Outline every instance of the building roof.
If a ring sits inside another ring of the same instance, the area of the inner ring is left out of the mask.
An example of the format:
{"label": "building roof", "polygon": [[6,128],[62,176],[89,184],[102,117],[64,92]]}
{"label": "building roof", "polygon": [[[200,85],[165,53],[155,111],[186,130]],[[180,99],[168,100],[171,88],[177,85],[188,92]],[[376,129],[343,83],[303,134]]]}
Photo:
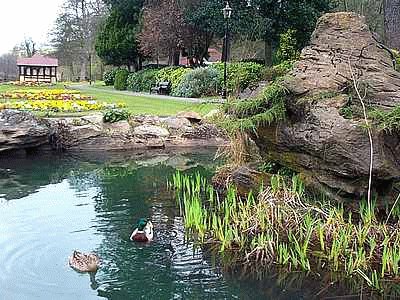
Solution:
{"label": "building roof", "polygon": [[17,60],[17,65],[20,66],[20,65],[25,66],[40,66],[57,67],[58,65],[58,59],[49,57],[47,57],[40,55],[36,54],[30,58],[21,58]]}

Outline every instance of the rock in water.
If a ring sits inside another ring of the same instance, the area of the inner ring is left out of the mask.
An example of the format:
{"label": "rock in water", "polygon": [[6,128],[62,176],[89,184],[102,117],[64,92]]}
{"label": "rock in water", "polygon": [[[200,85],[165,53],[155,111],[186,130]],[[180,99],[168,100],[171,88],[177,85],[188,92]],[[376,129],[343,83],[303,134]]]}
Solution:
{"label": "rock in water", "polygon": [[0,111],[0,152],[11,150],[26,149],[35,148],[48,143],[49,128],[43,124],[40,120],[30,113],[13,110],[6,110],[8,109]]}
{"label": "rock in water", "polygon": [[[353,13],[331,13],[321,17],[313,34],[310,45],[303,50],[300,61],[295,65],[290,77],[284,83],[290,94],[286,99],[287,121],[271,126],[260,127],[254,138],[263,155],[274,159],[302,173],[309,184],[329,192],[332,196],[345,197],[358,197],[366,195],[368,185],[370,146],[362,117],[346,118],[341,115],[340,110],[349,104],[350,94],[354,93],[350,64],[357,79],[361,84],[362,94],[367,87],[365,102],[383,111],[389,111],[400,104],[400,74],[394,70],[390,53],[375,40],[363,18]],[[383,194],[389,190],[392,183],[400,179],[400,138],[398,132],[389,133],[374,128],[373,133],[374,148],[373,177],[375,190]],[[354,96],[351,104],[361,109],[361,102]]]}

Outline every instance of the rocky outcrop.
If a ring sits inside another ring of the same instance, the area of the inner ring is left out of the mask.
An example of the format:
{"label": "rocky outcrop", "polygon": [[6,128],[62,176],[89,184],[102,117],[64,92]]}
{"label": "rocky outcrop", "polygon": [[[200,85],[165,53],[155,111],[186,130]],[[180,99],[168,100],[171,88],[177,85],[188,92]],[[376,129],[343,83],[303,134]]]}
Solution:
{"label": "rocky outcrop", "polygon": [[[219,146],[225,143],[226,139],[216,127],[210,124],[202,123],[197,119],[191,123],[188,118],[180,117],[134,116],[127,121],[121,121],[114,123],[103,123],[102,114],[91,116],[78,118],[48,119],[52,132],[53,148],[69,150],[117,150],[140,149],[156,149],[173,148]],[[188,114],[191,120],[193,115]]]}
{"label": "rocky outcrop", "polygon": [[226,137],[214,125],[204,122],[195,114],[187,114],[187,118],[183,116],[177,117],[137,116],[132,117],[128,120],[111,123],[104,123],[102,114],[94,114],[82,117],[56,118],[39,119],[30,113],[13,110],[0,110],[0,153],[9,150],[33,149],[42,146],[50,146],[55,150],[88,150],[92,151],[103,150],[163,149],[168,148],[211,147],[219,146],[226,143]]}
{"label": "rocky outcrop", "polygon": [[0,110],[0,152],[21,149],[31,149],[42,145],[48,143],[49,130],[39,119],[28,113],[11,110]]}
{"label": "rocky outcrop", "polygon": [[[310,45],[303,50],[300,61],[296,64],[291,77],[284,82],[290,94],[286,100],[287,120],[276,125],[261,127],[254,138],[263,155],[278,161],[302,173],[309,184],[324,189],[333,196],[339,198],[365,195],[368,185],[370,148],[368,136],[362,118],[346,118],[341,115],[341,109],[349,104],[349,99],[353,98],[352,104],[361,108],[361,102],[355,97],[349,97],[354,91],[354,78],[365,96],[365,103],[384,111],[389,111],[400,104],[400,74],[394,70],[390,53],[376,41],[361,16],[351,13],[332,13],[321,17],[313,34]],[[377,192],[384,194],[390,189],[392,183],[400,179],[400,138],[397,132],[390,133],[373,129],[374,152],[373,163],[373,177],[374,187]]]}

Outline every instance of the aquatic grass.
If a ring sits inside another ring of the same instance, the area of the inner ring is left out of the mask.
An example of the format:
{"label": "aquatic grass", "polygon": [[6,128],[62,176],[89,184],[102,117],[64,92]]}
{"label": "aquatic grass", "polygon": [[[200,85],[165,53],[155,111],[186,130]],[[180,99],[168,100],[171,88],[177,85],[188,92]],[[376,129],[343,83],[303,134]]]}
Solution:
{"label": "aquatic grass", "polygon": [[400,236],[398,219],[393,223],[381,222],[376,215],[376,201],[361,200],[358,211],[347,211],[342,204],[333,204],[326,200],[316,203],[307,198],[303,183],[297,175],[288,180],[278,175],[271,176],[271,185],[259,190],[257,194],[251,192],[245,197],[240,197],[234,186],[228,186],[225,194],[221,195],[198,174],[192,175],[184,175],[178,173],[173,176],[169,187],[176,190],[178,202],[182,205],[185,225],[193,239],[213,245],[222,253],[235,253],[240,263],[251,264],[255,263],[262,266],[277,265],[288,271],[310,271],[319,272],[321,268],[335,272],[344,273],[347,277],[356,276],[364,279],[371,288],[381,290],[384,280],[399,280],[400,252]]}

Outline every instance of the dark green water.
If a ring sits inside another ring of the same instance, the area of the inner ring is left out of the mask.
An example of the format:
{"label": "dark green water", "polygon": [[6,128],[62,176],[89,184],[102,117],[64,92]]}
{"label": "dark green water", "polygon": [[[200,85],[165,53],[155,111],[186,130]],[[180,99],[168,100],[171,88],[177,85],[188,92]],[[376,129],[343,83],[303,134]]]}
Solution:
{"label": "dark green water", "polygon": [[[195,249],[184,240],[184,228],[173,198],[166,188],[166,181],[178,169],[189,173],[198,171],[208,176],[213,174],[215,166],[212,153],[207,152],[194,155],[184,154],[138,156],[133,154],[117,155],[106,155],[90,154],[77,157],[48,155],[10,158],[0,157],[0,299],[95,299],[99,298],[118,299],[302,299],[319,298],[327,293],[317,294],[325,286],[313,281],[302,282],[299,278],[287,285],[285,280],[274,275],[260,279],[223,272],[213,257]],[[67,264],[68,257],[74,249],[97,252],[103,262],[93,282],[88,275],[75,272]],[[155,240],[151,244],[143,245],[128,241],[135,222],[142,217],[150,217],[155,227]],[[340,288],[328,294],[336,295],[345,294]]]}

